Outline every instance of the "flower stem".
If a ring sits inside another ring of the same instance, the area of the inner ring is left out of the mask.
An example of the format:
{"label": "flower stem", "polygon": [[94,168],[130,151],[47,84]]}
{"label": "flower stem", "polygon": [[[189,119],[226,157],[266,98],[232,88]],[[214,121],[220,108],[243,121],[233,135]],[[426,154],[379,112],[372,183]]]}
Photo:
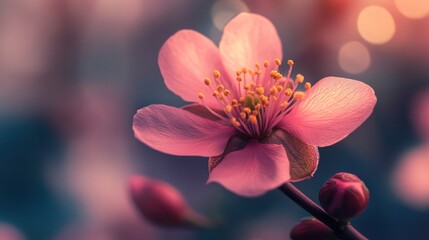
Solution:
{"label": "flower stem", "polygon": [[337,237],[343,240],[366,240],[368,239],[359,232],[347,221],[343,221],[337,220],[327,214],[322,208],[303,193],[298,189],[291,183],[287,182],[280,186],[279,189],[281,191],[287,196],[291,199],[297,204],[334,231]]}

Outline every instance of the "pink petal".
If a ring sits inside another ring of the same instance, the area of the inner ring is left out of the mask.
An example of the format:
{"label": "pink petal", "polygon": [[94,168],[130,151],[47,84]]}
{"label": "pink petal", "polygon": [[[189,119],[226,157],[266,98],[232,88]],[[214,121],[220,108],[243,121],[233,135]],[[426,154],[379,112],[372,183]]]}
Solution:
{"label": "pink petal", "polygon": [[289,166],[289,162],[285,151],[282,145],[272,144],[263,144],[252,141],[251,140],[244,149],[232,152],[226,155],[222,162],[212,170],[207,183],[216,182],[238,195],[249,197],[259,196],[270,190],[274,189],[290,179]]}
{"label": "pink petal", "polygon": [[198,93],[201,92],[207,97],[204,100],[206,104],[215,108],[221,108],[215,98],[211,96],[212,92],[209,87],[204,84],[204,77],[213,77],[213,71],[218,70],[224,72],[218,49],[211,40],[197,32],[190,30],[181,30],[169,38],[162,47],[159,54],[158,61],[161,73],[168,88],[186,101],[193,102],[202,102],[198,97]]}
{"label": "pink petal", "polygon": [[235,128],[228,126],[200,117],[185,110],[163,105],[151,105],[138,110],[134,117],[133,128],[136,138],[151,147],[159,151],[173,155],[202,156],[212,156],[222,154],[229,138],[235,133]]}
{"label": "pink petal", "polygon": [[[190,104],[183,106],[182,109],[190,112],[196,115],[210,120],[217,121],[221,121],[222,119],[210,112],[207,108],[200,104]],[[224,111],[218,110],[214,110],[216,113],[225,118],[228,118]]]}
{"label": "pink petal", "polygon": [[253,68],[256,62],[262,63],[266,60],[270,61],[270,65],[274,67],[274,59],[277,58],[282,59],[282,46],[277,31],[271,22],[266,18],[256,14],[246,13],[241,13],[227,23],[223,31],[223,35],[220,42],[219,47],[225,66],[230,67],[234,72],[243,68]]}
{"label": "pink petal", "polygon": [[345,138],[365,121],[372,112],[376,101],[376,97],[373,89],[365,83],[349,79],[333,77],[328,77],[321,80],[312,87],[306,94],[305,98],[296,104],[290,113],[277,126],[291,133],[307,144],[318,146],[329,146]]}

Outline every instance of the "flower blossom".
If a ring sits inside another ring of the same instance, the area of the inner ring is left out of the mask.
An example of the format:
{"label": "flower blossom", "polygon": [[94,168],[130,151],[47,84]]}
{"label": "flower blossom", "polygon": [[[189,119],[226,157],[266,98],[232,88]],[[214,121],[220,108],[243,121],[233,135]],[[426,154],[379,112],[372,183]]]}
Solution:
{"label": "flower blossom", "polygon": [[282,63],[282,46],[276,29],[269,20],[259,15],[248,13],[241,13],[232,19],[225,27],[218,48],[207,38],[192,30],[181,30],[168,39],[160,50],[158,62],[167,87],[186,101],[195,103],[178,108],[157,104],[139,109],[134,118],[133,128],[136,138],[156,150],[173,155],[188,155],[209,157],[209,176],[208,183],[217,182],[229,190],[241,196],[258,196],[288,181],[298,181],[311,177],[316,170],[319,158],[317,147],[329,146],[343,139],[358,127],[371,113],[376,102],[376,98],[373,89],[364,83],[355,80],[333,77],[328,77],[321,80],[312,87],[310,83],[304,83],[304,75],[298,74],[292,78],[293,60],[286,61],[289,69],[285,75],[279,72],[279,67]]}

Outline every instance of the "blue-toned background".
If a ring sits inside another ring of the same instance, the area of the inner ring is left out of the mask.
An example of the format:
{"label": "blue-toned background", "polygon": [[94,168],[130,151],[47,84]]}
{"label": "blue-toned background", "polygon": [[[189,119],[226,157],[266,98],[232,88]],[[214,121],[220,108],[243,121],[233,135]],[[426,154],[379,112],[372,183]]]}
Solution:
{"label": "blue-toned background", "polygon": [[[111,240],[127,239],[160,240],[211,240],[272,240],[289,239],[289,231],[299,219],[308,215],[277,190],[258,198],[240,198],[215,184],[205,185],[208,174],[206,158],[169,156],[155,151],[136,140],[131,129],[133,115],[140,108],[150,104],[159,103],[180,107],[186,103],[166,88],[158,67],[158,51],[167,38],[180,29],[195,29],[218,43],[223,25],[232,17],[242,11],[259,13],[273,21],[283,42],[284,58],[295,60],[294,72],[304,74],[307,81],[314,83],[325,76],[339,76],[361,80],[374,88],[379,101],[372,116],[348,138],[333,146],[320,149],[320,164],[314,178],[295,184],[316,201],[323,182],[338,171],[355,172],[367,185],[372,195],[367,210],[353,221],[354,226],[371,239],[429,239],[429,154],[419,156],[421,165],[410,167],[406,164],[410,150],[426,148],[429,134],[429,79],[429,3],[425,0],[323,0],[319,1],[285,0],[246,1],[230,0],[205,1],[191,0],[37,0],[0,0],[0,239]],[[151,225],[139,216],[130,202],[126,190],[127,177],[133,172],[164,180],[176,186],[188,200],[192,207],[217,222],[219,227],[209,230],[186,230],[161,228]]]}

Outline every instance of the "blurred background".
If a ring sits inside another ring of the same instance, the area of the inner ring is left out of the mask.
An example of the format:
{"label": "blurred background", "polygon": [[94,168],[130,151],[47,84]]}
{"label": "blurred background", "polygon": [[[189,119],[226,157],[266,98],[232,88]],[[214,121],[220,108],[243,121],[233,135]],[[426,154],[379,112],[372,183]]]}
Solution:
{"label": "blurred background", "polygon": [[[282,40],[285,59],[295,59],[294,73],[304,73],[306,80],[313,83],[326,76],[339,76],[361,80],[374,88],[378,98],[374,113],[358,130],[336,145],[320,149],[321,160],[314,178],[297,184],[299,188],[315,200],[324,181],[337,172],[345,171],[357,174],[370,189],[371,197],[367,210],[353,221],[354,226],[371,239],[429,239],[429,1],[425,0],[263,0],[224,0],[210,1],[188,0],[0,0],[0,240],[73,240],[104,240],[135,239],[152,240],[177,239],[272,240],[289,239],[290,230],[298,220],[309,215],[276,190],[262,197],[249,199],[236,196],[215,184],[205,185],[208,174],[206,158],[176,157],[157,152],[134,139],[132,131],[132,116],[140,108],[156,102],[179,107],[186,104],[166,88],[157,64],[158,51],[167,38],[180,29],[195,29],[218,43],[225,23],[236,14],[243,11],[259,13],[270,19],[276,27]],[[165,229],[151,225],[138,215],[130,201],[126,189],[127,177],[134,172],[169,182],[181,191],[192,207],[218,223],[217,228],[206,230]]]}

